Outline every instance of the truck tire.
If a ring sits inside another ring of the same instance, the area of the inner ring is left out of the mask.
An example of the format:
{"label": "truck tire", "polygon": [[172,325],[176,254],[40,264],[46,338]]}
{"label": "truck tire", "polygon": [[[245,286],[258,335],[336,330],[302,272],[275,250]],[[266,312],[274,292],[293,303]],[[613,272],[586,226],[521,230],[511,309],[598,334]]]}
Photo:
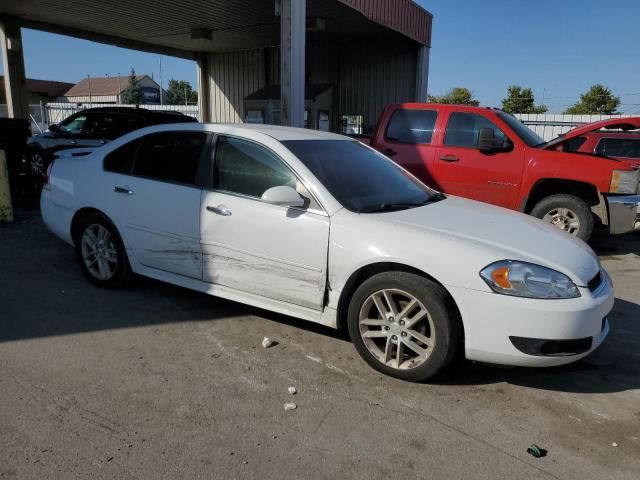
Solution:
{"label": "truck tire", "polygon": [[589,206],[585,201],[576,196],[568,194],[557,194],[545,198],[538,202],[531,211],[531,215],[549,223],[556,227],[587,242],[591,236],[594,225],[593,215]]}

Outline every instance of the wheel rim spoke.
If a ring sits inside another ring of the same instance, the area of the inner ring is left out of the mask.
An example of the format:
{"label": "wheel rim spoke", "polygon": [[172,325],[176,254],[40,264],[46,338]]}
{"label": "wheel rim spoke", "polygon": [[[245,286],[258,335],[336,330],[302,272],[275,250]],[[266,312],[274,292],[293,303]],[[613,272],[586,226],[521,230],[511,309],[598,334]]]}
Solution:
{"label": "wheel rim spoke", "polygon": [[87,226],[83,233],[80,246],[81,250],[82,258],[87,269],[92,276],[100,280],[108,280],[114,275],[117,268],[118,260],[118,252],[116,247],[111,239],[111,234],[104,226],[97,224]]}
{"label": "wheel rim spoke", "polygon": [[362,304],[359,314],[359,332],[367,350],[379,361],[385,365],[394,369],[405,370],[415,368],[423,364],[432,352],[436,341],[433,321],[426,307],[413,295],[401,290],[393,288],[379,290],[371,294]]}

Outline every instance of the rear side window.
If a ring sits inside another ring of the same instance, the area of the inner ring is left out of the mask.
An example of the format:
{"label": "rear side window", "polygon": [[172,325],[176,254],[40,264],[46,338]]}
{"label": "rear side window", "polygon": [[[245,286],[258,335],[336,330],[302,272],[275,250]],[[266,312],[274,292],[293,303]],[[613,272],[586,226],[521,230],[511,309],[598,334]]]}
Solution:
{"label": "rear side window", "polygon": [[85,126],[85,131],[93,136],[107,138],[115,138],[129,132],[145,126],[143,118],[139,116],[135,115],[105,113],[103,114],[93,114],[89,116]]}
{"label": "rear side window", "polygon": [[495,133],[495,143],[500,144],[504,142],[507,137],[495,124],[485,117],[481,115],[467,113],[455,112],[450,116],[446,130],[444,144],[450,146],[473,148],[477,148],[479,132],[481,128],[492,128]]}
{"label": "rear side window", "polygon": [[407,144],[431,144],[433,133],[437,116],[437,112],[432,110],[419,110],[409,109],[407,110],[397,110],[393,113],[386,132],[386,139],[395,142]]}
{"label": "rear side window", "polygon": [[164,181],[192,185],[202,186],[202,178],[200,166],[208,135],[201,132],[163,132],[143,137],[137,153],[133,169],[133,175]]}
{"label": "rear side window", "polygon": [[609,157],[614,157],[640,159],[640,138],[602,138],[596,148],[596,154]]}
{"label": "rear side window", "polygon": [[281,160],[268,150],[252,142],[226,137],[219,137],[217,144],[214,165],[214,189],[260,198],[268,188],[279,186],[290,186],[295,189],[297,185],[297,179],[291,171]]}
{"label": "rear side window", "polygon": [[141,141],[139,138],[133,141],[119,147],[110,153],[105,157],[103,166],[104,170],[122,174],[130,174],[134,159]]}

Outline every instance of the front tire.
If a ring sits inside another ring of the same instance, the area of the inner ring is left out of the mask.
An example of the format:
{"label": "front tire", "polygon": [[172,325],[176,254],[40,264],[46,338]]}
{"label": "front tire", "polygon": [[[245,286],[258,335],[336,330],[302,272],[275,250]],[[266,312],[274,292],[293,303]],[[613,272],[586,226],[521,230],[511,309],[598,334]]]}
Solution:
{"label": "front tire", "polygon": [[462,327],[458,312],[446,291],[437,283],[415,274],[404,272],[383,272],[364,281],[352,296],[348,311],[348,326],[351,339],[360,356],[373,368],[390,376],[414,382],[423,381],[437,374],[454,358],[462,343]]}
{"label": "front tire", "polygon": [[593,215],[589,206],[586,202],[577,196],[565,194],[560,194],[547,197],[537,203],[531,211],[531,215],[543,220],[559,229],[575,236],[585,241],[588,241],[593,231],[594,225]]}
{"label": "front tire", "polygon": [[84,274],[94,284],[103,288],[122,288],[130,282],[132,273],[124,244],[114,224],[102,214],[95,213],[82,218],[78,227],[75,240],[77,254]]}

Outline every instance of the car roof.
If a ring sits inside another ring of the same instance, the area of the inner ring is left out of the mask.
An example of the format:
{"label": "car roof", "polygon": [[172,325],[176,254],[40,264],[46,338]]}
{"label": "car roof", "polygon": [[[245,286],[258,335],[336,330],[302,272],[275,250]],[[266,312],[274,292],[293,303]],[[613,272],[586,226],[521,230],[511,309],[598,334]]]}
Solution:
{"label": "car roof", "polygon": [[260,133],[267,135],[279,141],[306,140],[348,140],[353,141],[353,139],[346,136],[333,133],[309,129],[273,125],[255,124],[233,124],[211,123],[207,123],[203,125],[211,127],[211,131],[216,131],[216,127],[223,127],[227,129],[238,131],[248,131]]}
{"label": "car roof", "polygon": [[640,131],[636,130],[637,131],[600,131],[590,132],[583,135],[589,137],[604,138],[617,138],[636,139],[640,139]]}
{"label": "car roof", "polygon": [[133,113],[141,115],[168,115],[183,116],[183,113],[178,111],[164,110],[152,110],[141,107],[125,107],[116,106],[112,107],[100,107],[88,108],[81,110],[81,112],[124,113]]}

